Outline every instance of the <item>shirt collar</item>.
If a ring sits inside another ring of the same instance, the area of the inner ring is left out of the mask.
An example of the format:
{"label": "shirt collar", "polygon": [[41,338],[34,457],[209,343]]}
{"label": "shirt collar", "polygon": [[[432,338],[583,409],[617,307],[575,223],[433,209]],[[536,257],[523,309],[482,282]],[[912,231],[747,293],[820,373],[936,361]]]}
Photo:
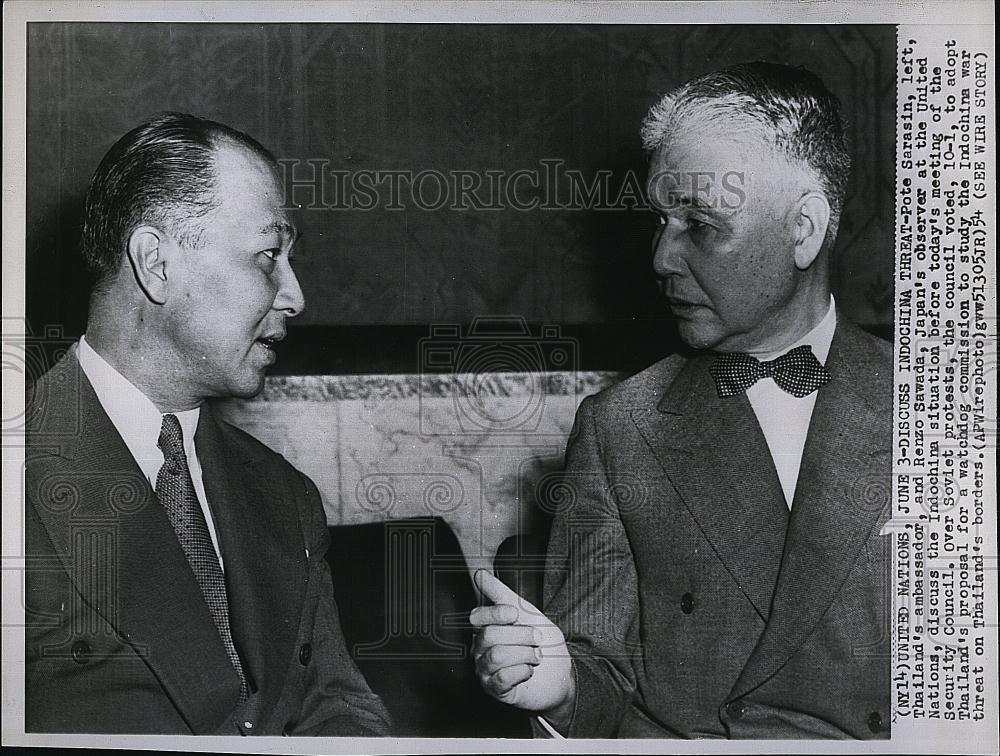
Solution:
{"label": "shirt collar", "polygon": [[[163,415],[146,395],[113,367],[90,346],[85,337],[81,336],[78,346],[77,357],[103,408],[147,477],[153,482],[164,457],[157,446]],[[172,413],[178,418],[183,432],[185,453],[190,460],[194,452],[194,436],[200,414],[200,406],[186,411]]]}
{"label": "shirt collar", "polygon": [[754,356],[761,361],[772,360],[799,346],[806,345],[810,346],[814,355],[821,364],[825,364],[829,353],[837,323],[836,309],[834,297],[831,295],[828,309],[826,315],[814,328],[792,344],[776,352],[765,354],[755,354]]}

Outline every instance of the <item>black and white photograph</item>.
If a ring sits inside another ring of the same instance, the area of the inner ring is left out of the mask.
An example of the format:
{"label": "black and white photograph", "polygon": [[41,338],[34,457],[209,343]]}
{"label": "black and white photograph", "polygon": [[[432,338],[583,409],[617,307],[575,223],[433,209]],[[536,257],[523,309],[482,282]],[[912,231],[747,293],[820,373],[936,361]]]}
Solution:
{"label": "black and white photograph", "polygon": [[993,3],[913,3],[667,3],[189,4],[14,2],[4,5],[4,744],[299,753],[419,753],[477,751],[996,753],[997,675],[995,122]]}

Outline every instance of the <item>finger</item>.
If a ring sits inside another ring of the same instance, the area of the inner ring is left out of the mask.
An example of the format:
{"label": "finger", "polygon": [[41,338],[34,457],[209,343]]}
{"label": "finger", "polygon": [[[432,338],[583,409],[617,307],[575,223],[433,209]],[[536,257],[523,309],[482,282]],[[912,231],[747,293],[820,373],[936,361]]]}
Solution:
{"label": "finger", "polygon": [[470,623],[476,627],[483,627],[491,625],[510,625],[514,623],[518,620],[519,614],[517,607],[503,604],[483,607],[477,607],[470,612]]}
{"label": "finger", "polygon": [[528,665],[523,664],[512,667],[507,667],[498,671],[489,677],[485,684],[486,688],[497,696],[502,696],[509,692],[513,687],[526,681],[532,677],[534,669]]}
{"label": "finger", "polygon": [[541,660],[541,651],[532,646],[494,646],[482,654],[477,660],[477,669],[482,673],[491,675],[504,668],[526,664],[532,666],[537,666]]}
{"label": "finger", "polygon": [[489,625],[482,628],[476,637],[473,647],[473,652],[476,657],[488,648],[499,645],[509,645],[538,646],[541,639],[540,634],[532,626],[516,625]]}
{"label": "finger", "polygon": [[504,604],[525,608],[536,613],[535,607],[493,575],[484,569],[478,569],[475,574],[476,585],[485,597],[495,604]]}

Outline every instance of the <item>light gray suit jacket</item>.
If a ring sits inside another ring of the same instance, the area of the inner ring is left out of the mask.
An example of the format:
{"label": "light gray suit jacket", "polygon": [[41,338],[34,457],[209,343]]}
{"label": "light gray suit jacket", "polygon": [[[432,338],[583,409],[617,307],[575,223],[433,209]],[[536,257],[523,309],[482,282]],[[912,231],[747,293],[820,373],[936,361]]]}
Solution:
{"label": "light gray suit jacket", "polygon": [[840,319],[826,364],[834,378],[818,392],[790,513],[764,437],[746,396],[720,399],[708,370],[713,356],[671,357],[581,404],[568,449],[561,510],[554,520],[547,566],[544,610],[563,630],[573,657],[578,696],[569,735],[585,737],[888,738],[890,717],[890,596],[888,535],[879,534],[889,515],[892,387],[891,347]]}

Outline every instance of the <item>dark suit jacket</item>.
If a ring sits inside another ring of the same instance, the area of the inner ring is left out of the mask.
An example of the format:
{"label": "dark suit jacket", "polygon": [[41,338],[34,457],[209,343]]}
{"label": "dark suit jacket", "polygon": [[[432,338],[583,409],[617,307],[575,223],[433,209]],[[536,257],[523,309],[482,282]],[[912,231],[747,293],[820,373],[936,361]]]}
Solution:
{"label": "dark suit jacket", "polygon": [[578,698],[569,734],[584,737],[866,738],[887,737],[890,718],[890,599],[888,536],[878,535],[889,514],[892,386],[891,347],[841,320],[826,363],[834,379],[819,390],[805,446],[792,509],[790,514],[763,434],[746,396],[720,399],[708,371],[713,356],[671,357],[581,404],[568,450],[561,511],[554,521],[547,566],[545,612],[563,628],[573,657]]}
{"label": "dark suit jacket", "polygon": [[310,480],[254,438],[214,417],[210,406],[203,406],[195,440],[224,558],[233,636],[253,691],[248,701],[238,706],[239,681],[166,514],[101,405],[74,356],[69,354],[35,385],[29,397],[25,488],[26,548],[26,730],[30,732],[376,735],[387,733],[388,716],[379,698],[372,694],[344,647],[325,554],[329,540],[319,494]]}

